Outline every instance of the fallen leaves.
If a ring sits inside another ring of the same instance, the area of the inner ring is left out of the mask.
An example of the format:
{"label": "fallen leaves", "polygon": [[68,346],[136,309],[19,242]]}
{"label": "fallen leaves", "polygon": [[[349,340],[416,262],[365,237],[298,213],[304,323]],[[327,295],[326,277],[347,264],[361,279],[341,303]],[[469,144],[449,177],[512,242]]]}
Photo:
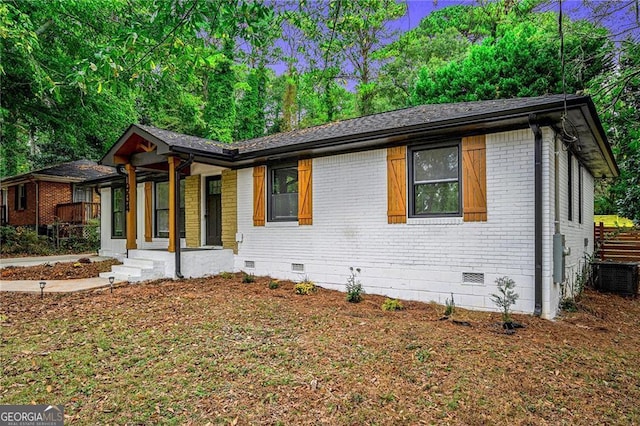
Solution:
{"label": "fallen leaves", "polygon": [[90,278],[99,276],[99,272],[107,272],[111,270],[111,266],[121,263],[114,259],[107,260],[90,263],[80,262],[60,262],[53,264],[46,264],[35,266],[24,267],[10,266],[0,269],[0,280],[58,280],[71,279]]}
{"label": "fallen leaves", "polygon": [[257,277],[255,283],[243,284],[239,274],[227,279],[217,277],[177,281],[164,280],[116,288],[113,294],[103,290],[51,296],[42,301],[33,295],[0,293],[0,342],[10,364],[3,366],[0,387],[3,403],[64,403],[68,423],[100,423],[285,424],[558,424],[639,423],[640,369],[636,358],[640,344],[640,301],[587,291],[576,311],[554,321],[515,315],[526,327],[510,337],[500,332],[498,314],[456,310],[456,320],[470,323],[470,328],[441,320],[444,306],[403,301],[405,311],[383,312],[380,307],[385,298],[368,294],[359,305],[346,302],[342,293],[322,289],[307,297],[295,296],[294,283],[281,281],[277,289],[269,289],[269,279]]}

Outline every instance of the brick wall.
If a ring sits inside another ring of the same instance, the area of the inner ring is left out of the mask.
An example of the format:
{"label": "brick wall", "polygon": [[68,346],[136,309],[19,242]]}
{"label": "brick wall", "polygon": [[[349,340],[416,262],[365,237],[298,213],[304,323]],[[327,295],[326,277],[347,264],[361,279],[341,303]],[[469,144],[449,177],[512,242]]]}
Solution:
{"label": "brick wall", "polygon": [[50,182],[40,182],[40,195],[39,199],[40,209],[40,225],[45,225],[54,223],[56,219],[56,204],[72,203],[72,184],[68,183]]}
{"label": "brick wall", "polygon": [[[534,308],[534,138],[529,129],[487,135],[487,192],[488,222],[465,222],[459,217],[408,219],[406,224],[387,224],[386,150],[375,150],[313,159],[313,226],[298,226],[296,222],[280,223],[267,222],[265,227],[254,227],[252,223],[252,169],[237,170],[238,230],[243,236],[235,262],[236,269],[279,278],[299,280],[306,276],[325,287],[344,290],[350,266],[363,268],[361,279],[367,292],[409,299],[442,303],[454,293],[456,305],[475,309],[496,310],[490,295],[496,292],[495,279],[506,275],[515,280],[520,298],[515,307],[516,311],[532,313]],[[544,212],[553,212],[549,165],[553,157],[551,132],[547,131],[544,142],[545,156],[544,168],[546,199],[543,205]],[[553,219],[546,215],[544,241],[545,259],[544,286],[549,286],[550,267],[548,257],[552,234],[549,225]],[[546,288],[544,317],[554,317],[557,306],[551,302],[557,289]],[[463,273],[484,273],[484,283],[464,282]],[[584,179],[584,204],[592,203],[592,180]],[[304,264],[304,273],[292,272],[292,263]],[[592,212],[585,208],[583,222],[588,224]],[[245,260],[254,262],[256,268],[246,269]]]}
{"label": "brick wall", "polygon": [[26,189],[26,209],[22,210],[15,210],[15,196],[18,186],[16,185],[9,187],[7,199],[8,207],[7,211],[8,217],[8,224],[15,226],[35,226],[36,222],[36,187],[35,183],[25,183]]}
{"label": "brick wall", "polygon": [[237,193],[238,195],[237,185],[238,179],[236,170],[226,170],[222,172],[222,193],[221,197],[222,209],[222,239],[224,248],[233,249],[234,253],[238,254],[238,243],[236,242],[237,222]]}
{"label": "brick wall", "polygon": [[185,225],[186,247],[199,247],[201,242],[201,175],[193,175],[185,178]]}

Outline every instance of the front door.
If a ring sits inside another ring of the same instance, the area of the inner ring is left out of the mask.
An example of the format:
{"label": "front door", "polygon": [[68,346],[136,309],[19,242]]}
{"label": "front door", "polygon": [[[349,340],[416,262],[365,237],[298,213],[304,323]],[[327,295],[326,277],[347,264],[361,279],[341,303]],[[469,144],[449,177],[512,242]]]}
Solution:
{"label": "front door", "polygon": [[222,246],[222,217],[221,213],[222,209],[221,202],[221,176],[212,176],[206,178],[206,211],[205,215],[206,219],[206,245]]}

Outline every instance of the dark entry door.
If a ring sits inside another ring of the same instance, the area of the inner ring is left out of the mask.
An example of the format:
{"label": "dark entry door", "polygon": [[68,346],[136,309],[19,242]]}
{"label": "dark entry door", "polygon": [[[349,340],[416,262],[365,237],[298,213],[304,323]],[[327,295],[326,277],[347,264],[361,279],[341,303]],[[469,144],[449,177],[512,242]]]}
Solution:
{"label": "dark entry door", "polygon": [[221,209],[221,177],[219,176],[206,177],[206,244],[219,246],[222,245],[222,220]]}

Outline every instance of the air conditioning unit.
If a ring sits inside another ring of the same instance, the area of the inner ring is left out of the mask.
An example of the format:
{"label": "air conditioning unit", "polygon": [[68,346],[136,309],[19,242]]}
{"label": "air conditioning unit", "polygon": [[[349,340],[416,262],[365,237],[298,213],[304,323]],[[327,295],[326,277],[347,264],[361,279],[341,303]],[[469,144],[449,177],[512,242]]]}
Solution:
{"label": "air conditioning unit", "polygon": [[593,269],[594,285],[596,289],[602,292],[607,292],[614,293],[626,296],[636,296],[638,293],[638,286],[639,276],[637,263],[605,262],[592,262]]}

